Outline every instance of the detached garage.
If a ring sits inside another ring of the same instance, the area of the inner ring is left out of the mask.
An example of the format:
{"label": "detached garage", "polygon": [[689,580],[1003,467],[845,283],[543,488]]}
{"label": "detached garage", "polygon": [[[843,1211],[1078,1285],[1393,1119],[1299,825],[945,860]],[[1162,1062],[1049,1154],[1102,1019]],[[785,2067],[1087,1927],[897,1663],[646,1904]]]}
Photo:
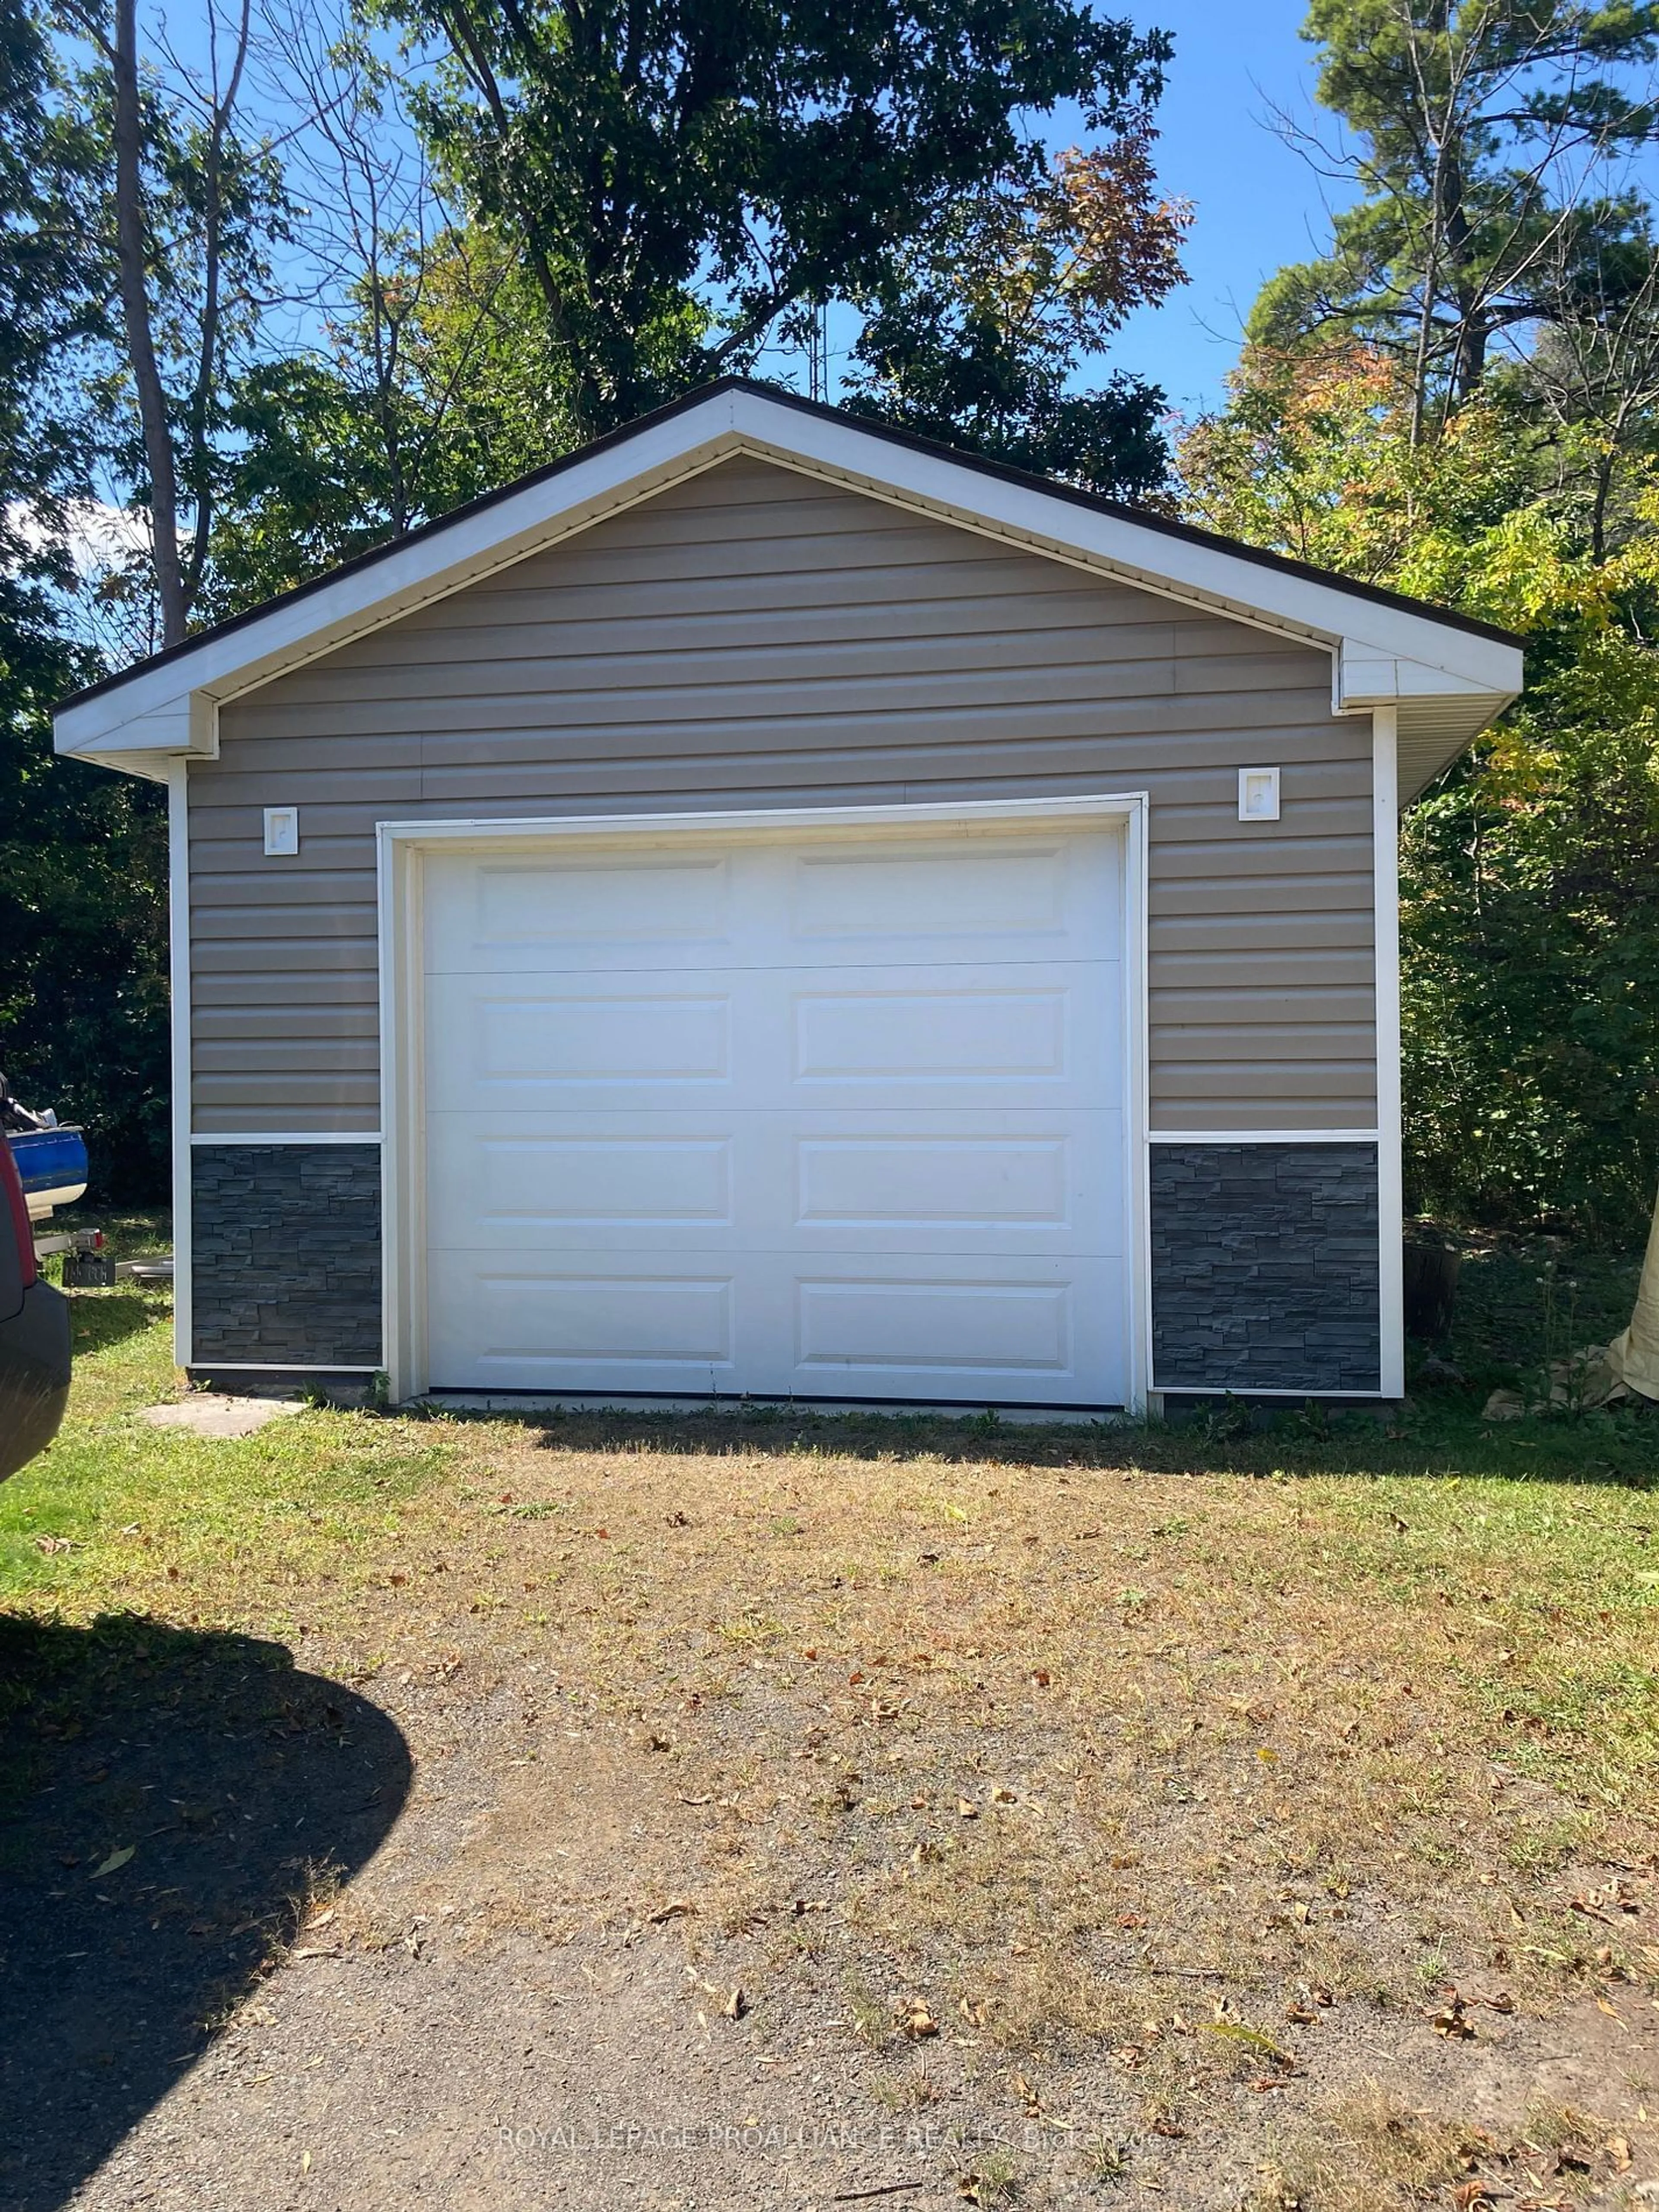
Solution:
{"label": "detached garage", "polygon": [[1397,812],[1516,692],[1520,651],[1503,633],[738,381],[712,387],[402,541],[80,694],[58,710],[58,749],[167,781],[171,791],[179,1358],[196,1376],[232,1382],[388,1371],[392,1391],[773,1397],[1106,1409],[1181,1390],[1391,1396],[1402,1388],[1395,840]]}

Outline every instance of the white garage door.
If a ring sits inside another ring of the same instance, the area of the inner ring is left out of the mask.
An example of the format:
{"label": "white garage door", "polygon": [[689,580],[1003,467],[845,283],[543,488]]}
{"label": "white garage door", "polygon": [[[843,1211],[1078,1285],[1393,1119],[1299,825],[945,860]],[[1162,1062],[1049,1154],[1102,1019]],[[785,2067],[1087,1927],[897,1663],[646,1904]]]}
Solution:
{"label": "white garage door", "polygon": [[428,1358],[434,1387],[592,1393],[748,1394],[1036,1404],[1120,1404],[1127,1389],[1121,832],[1115,828],[926,831],[592,843],[431,853],[424,901]]}

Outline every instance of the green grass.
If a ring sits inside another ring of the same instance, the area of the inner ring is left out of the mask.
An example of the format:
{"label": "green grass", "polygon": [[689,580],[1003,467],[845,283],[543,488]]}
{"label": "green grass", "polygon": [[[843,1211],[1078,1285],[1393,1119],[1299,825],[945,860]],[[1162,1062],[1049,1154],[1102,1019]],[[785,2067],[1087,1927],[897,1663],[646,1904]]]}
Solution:
{"label": "green grass", "polygon": [[179,1396],[167,1295],[126,1288],[70,1293],[76,1365],[70,1415],[51,1449],[0,1488],[0,1602],[24,1601],[83,1619],[112,1603],[146,1605],[175,1620],[243,1626],[223,1609],[230,1584],[246,1589],[249,1565],[274,1592],[261,1626],[281,1626],[286,1606],[274,1593],[304,1580],[349,1581],[357,1555],[397,1533],[400,1505],[449,1462],[453,1451],[428,1425],[325,1410],[303,1410],[240,1441],[214,1441],[149,1426],[134,1418],[140,1408]]}
{"label": "green grass", "polygon": [[[1630,1936],[1577,1924],[1561,1889],[1586,1867],[1647,1863],[1659,1782],[1659,1413],[1481,1422],[1486,1374],[1419,1392],[1402,1412],[1213,1409],[1184,1423],[1056,1426],[792,1412],[428,1419],[307,1407],[234,1443],[149,1428],[137,1411],[176,1393],[164,1300],[126,1289],[75,1295],[79,1354],[72,1414],[51,1451],[0,1489],[0,1598],[32,1629],[228,1630],[297,1649],[335,1680],[450,1683],[462,1698],[533,1659],[573,1714],[652,1741],[647,1764],[696,1781],[683,1803],[744,1808],[740,1852],[720,1852],[698,1907],[708,1927],[795,1926],[794,1899],[835,1893],[872,1962],[867,1984],[985,1999],[998,2046],[1013,2051],[1121,2040],[1160,1999],[1150,1979],[1124,1994],[1126,1908],[1149,1955],[1262,1990],[1305,1978],[1382,1993],[1412,2011],[1503,1944],[1517,2003],[1578,1990],[1604,1941],[1632,1977],[1652,1978]],[[488,1893],[505,1926],[567,1926],[538,1850],[507,1844]],[[1524,1256],[1480,1273],[1459,1325],[1518,1348]],[[686,1834],[671,1822],[629,1847],[630,1896],[683,1893]],[[1312,1893],[1313,1917],[1286,1920],[1287,1881]]]}
{"label": "green grass", "polygon": [[[562,1450],[599,1454],[619,1446],[678,1455],[752,1449],[801,1460],[924,1458],[1031,1468],[1135,1464],[1152,1473],[1281,1478],[1318,1486],[1317,1510],[1378,1545],[1372,1571],[1394,1595],[1434,1607],[1437,1581],[1487,1557],[1508,1609],[1547,1620],[1552,1608],[1659,1609],[1659,1551],[1631,1528],[1659,1520],[1638,1494],[1659,1487],[1659,1413],[1632,1408],[1491,1424],[1480,1419],[1486,1390],[1535,1368],[1562,1335],[1565,1297],[1573,1328],[1607,1336],[1627,1317],[1635,1269],[1628,1256],[1563,1255],[1548,1246],[1486,1243],[1466,1257],[1449,1352],[1464,1381],[1419,1383],[1403,1411],[1328,1413],[1316,1406],[1266,1415],[1231,1403],[1148,1429],[1048,1429],[913,1417],[820,1416],[784,1409],[611,1419],[568,1414],[545,1429]],[[307,1409],[236,1443],[201,1440],[137,1422],[138,1408],[178,1395],[165,1293],[128,1285],[72,1295],[76,1363],[71,1413],[51,1451],[0,1489],[0,1598],[81,1611],[142,1592],[174,1619],[216,1618],[232,1584],[246,1597],[250,1569],[277,1588],[312,1577],[349,1585],[362,1559],[396,1537],[404,1505],[450,1464],[484,1461],[525,1434],[517,1425]],[[1600,1682],[1581,1671],[1556,1683],[1553,1698],[1650,1714],[1651,1679]],[[166,1248],[166,1217],[135,1216],[111,1226],[117,1252]],[[1179,1517],[1158,1530],[1179,1549],[1190,1547]],[[1500,1706],[1514,1704],[1513,1683],[1492,1687]],[[1411,1525],[1390,1540],[1389,1514]]]}

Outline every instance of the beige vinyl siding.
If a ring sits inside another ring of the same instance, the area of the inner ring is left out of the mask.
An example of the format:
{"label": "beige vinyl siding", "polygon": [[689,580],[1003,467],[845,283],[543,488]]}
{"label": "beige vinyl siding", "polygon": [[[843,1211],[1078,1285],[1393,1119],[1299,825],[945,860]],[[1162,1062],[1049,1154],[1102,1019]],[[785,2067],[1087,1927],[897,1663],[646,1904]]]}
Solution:
{"label": "beige vinyl siding", "polygon": [[[1075,568],[760,461],[729,462],[223,708],[219,759],[190,767],[194,1126],[199,1133],[372,1130],[378,1127],[374,835],[376,821],[1148,790],[1150,793],[1151,1079],[1154,1129],[1370,1127],[1375,1121],[1370,722],[1332,716],[1328,656],[1093,577]],[[1237,769],[1275,763],[1283,769],[1281,821],[1246,826],[1237,819]],[[301,806],[299,859],[264,858],[262,808]]]}

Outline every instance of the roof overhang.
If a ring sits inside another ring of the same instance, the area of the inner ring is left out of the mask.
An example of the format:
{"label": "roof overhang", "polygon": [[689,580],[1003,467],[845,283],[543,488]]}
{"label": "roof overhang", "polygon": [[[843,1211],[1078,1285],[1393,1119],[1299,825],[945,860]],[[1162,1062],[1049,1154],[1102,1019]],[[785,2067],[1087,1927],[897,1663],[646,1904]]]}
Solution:
{"label": "roof overhang", "polygon": [[1195,609],[1231,617],[1330,653],[1335,712],[1396,709],[1401,799],[1421,788],[1519,692],[1522,677],[1521,646],[1506,633],[970,457],[758,386],[733,380],[697,393],[507,489],[65,701],[54,717],[58,751],[162,780],[170,759],[216,755],[218,708],[376,629],[472,584],[735,455],[756,456],[1145,589]]}

